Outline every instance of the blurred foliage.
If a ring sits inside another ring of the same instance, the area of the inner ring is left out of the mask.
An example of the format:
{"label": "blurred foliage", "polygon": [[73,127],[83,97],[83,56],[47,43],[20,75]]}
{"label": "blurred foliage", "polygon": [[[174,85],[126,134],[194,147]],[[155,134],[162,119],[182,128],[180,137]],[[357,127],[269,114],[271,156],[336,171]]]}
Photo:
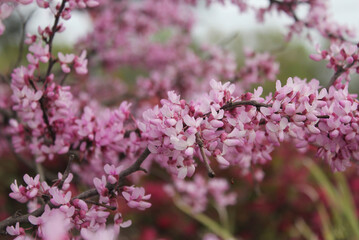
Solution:
{"label": "blurred foliage", "polygon": [[319,207],[319,213],[322,225],[323,238],[327,240],[342,239],[359,239],[359,223],[357,213],[357,209],[351,190],[343,173],[334,173],[334,184],[330,179],[318,166],[309,161],[305,161],[305,165],[313,176],[320,188],[324,190],[328,200],[328,204],[327,208],[323,203]]}

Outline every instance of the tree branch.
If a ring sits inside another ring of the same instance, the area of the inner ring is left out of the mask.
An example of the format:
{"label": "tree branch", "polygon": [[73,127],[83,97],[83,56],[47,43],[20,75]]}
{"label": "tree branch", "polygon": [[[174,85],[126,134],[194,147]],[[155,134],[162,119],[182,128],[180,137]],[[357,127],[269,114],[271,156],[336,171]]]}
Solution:
{"label": "tree branch", "polygon": [[[49,50],[50,58],[48,67],[46,72],[46,76],[44,80],[46,81],[46,79],[50,74],[53,66],[55,64],[56,60],[53,59],[52,52],[52,45],[55,34],[58,30],[58,25],[61,15],[61,14],[65,7],[67,0],[62,0],[61,6],[60,7],[57,13],[56,12],[54,23],[51,30],[51,35],[50,35],[48,40],[47,43],[49,46]],[[46,88],[46,82],[45,83],[45,90]]]}
{"label": "tree branch", "polygon": [[353,62],[343,67],[344,66],[339,66],[339,67],[332,77],[331,77],[330,81],[327,86],[326,89],[328,90],[340,76],[342,74],[351,68],[356,62],[357,61],[353,61]]}
{"label": "tree branch", "polygon": [[196,134],[196,142],[198,145],[199,146],[202,158],[208,173],[208,175],[210,178],[214,178],[215,177],[215,173],[214,172],[210,166],[210,164],[209,164],[206,156],[204,151],[203,142],[201,138],[197,132]]}
{"label": "tree branch", "polygon": [[21,223],[25,223],[29,222],[28,217],[32,215],[36,217],[41,216],[45,209],[45,207],[44,205],[42,206],[36,210],[30,213],[18,216],[19,217],[10,217],[0,222],[0,230],[2,233],[4,232],[6,227],[9,226],[11,226],[17,223],[17,222]]}
{"label": "tree branch", "polygon": [[[260,103],[253,100],[245,100],[243,101],[233,102],[229,102],[224,105],[219,109],[221,109],[226,111],[231,110],[237,107],[244,106],[253,106],[257,108],[258,111],[260,108],[261,107],[272,107],[272,104],[270,104]],[[317,118],[322,119],[329,119],[329,116],[327,115],[318,115]],[[205,117],[212,113],[210,112],[209,112],[205,114],[202,116]],[[297,115],[301,115],[303,114],[297,113]]]}
{"label": "tree branch", "polygon": [[[43,119],[46,125],[50,135],[53,143],[55,143],[56,137],[56,135],[51,126],[49,121],[45,104],[44,100],[44,96],[42,96],[39,101],[41,109],[43,113]],[[32,80],[29,80],[30,85],[32,86],[35,91],[37,91],[37,88],[35,84]]]}
{"label": "tree branch", "polygon": [[270,104],[260,103],[253,100],[246,100],[248,101],[231,102],[227,103],[221,107],[221,109],[226,110],[230,110],[240,106],[255,106],[258,110],[261,107],[271,107],[272,105]]}
{"label": "tree branch", "polygon": [[62,178],[58,186],[59,189],[61,189],[70,172],[72,162],[79,157],[76,154],[72,153],[70,153],[69,158],[69,160],[66,168],[62,176]]}

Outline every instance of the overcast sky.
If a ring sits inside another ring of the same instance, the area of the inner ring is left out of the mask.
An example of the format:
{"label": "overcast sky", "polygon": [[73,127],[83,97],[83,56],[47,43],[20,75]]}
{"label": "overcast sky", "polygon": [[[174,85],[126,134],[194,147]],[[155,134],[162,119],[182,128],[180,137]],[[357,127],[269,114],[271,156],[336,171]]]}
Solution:
{"label": "overcast sky", "polygon": [[[197,24],[194,29],[194,36],[199,39],[205,40],[206,35],[210,29],[227,34],[233,34],[238,31],[242,32],[246,31],[261,30],[265,29],[269,27],[273,29],[279,29],[279,31],[284,31],[286,23],[292,23],[292,20],[284,14],[279,15],[275,11],[270,15],[266,15],[264,24],[258,24],[255,20],[254,14],[250,11],[244,14],[239,13],[238,9],[228,4],[225,7],[219,4],[215,4],[209,8],[203,7],[196,8],[197,18]],[[337,22],[345,24],[358,30],[359,31],[359,0],[329,0],[331,9],[331,13]],[[251,0],[258,6],[268,6],[268,0]]]}
{"label": "overcast sky", "polygon": [[[208,32],[213,31],[229,36],[237,32],[241,32],[269,28],[283,30],[286,23],[291,23],[290,19],[283,15],[280,16],[276,13],[266,17],[265,24],[257,24],[251,11],[245,14],[239,13],[238,9],[230,4],[223,6],[219,4],[214,4],[209,8],[203,6],[196,8],[195,11],[197,18],[197,23],[194,28],[193,35],[199,40],[206,41]],[[66,32],[56,37],[57,42],[63,43],[72,44],[80,37],[92,30],[91,21],[86,12],[78,12],[68,21],[64,24],[67,28]],[[355,28],[359,31],[359,16],[358,12],[359,8],[359,0],[329,0],[332,7],[332,12],[334,17],[338,22],[347,24]],[[36,32],[38,24],[46,25],[49,21],[46,14],[42,14],[42,10],[35,13],[36,16],[32,22],[28,30],[31,32]],[[266,6],[268,4],[268,0],[252,0],[252,2],[259,6],[262,5]]]}

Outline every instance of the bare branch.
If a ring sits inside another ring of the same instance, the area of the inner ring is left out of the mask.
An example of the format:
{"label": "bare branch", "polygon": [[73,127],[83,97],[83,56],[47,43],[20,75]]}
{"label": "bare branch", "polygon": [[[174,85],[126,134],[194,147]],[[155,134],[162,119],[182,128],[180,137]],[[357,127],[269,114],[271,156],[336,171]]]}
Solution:
{"label": "bare branch", "polygon": [[255,106],[258,110],[261,107],[271,107],[272,105],[270,104],[260,103],[253,100],[248,100],[246,101],[230,102],[222,106],[221,109],[226,110],[230,110],[240,106]]}
{"label": "bare branch", "polygon": [[25,223],[29,222],[28,217],[32,215],[36,217],[41,216],[45,209],[45,206],[41,206],[41,207],[34,211],[30,213],[22,215],[15,217],[10,217],[0,222],[0,231],[5,231],[5,229],[7,226],[11,226],[17,223],[17,222],[21,223]]}
{"label": "bare branch", "polygon": [[215,177],[215,173],[214,172],[210,166],[204,151],[203,142],[201,138],[197,132],[196,135],[196,142],[198,145],[199,146],[202,158],[208,173],[208,175],[210,178],[214,178]]}
{"label": "bare branch", "polygon": [[[227,111],[242,106],[253,106],[257,108],[257,110],[260,110],[260,107],[272,107],[272,104],[270,104],[260,103],[253,100],[245,100],[243,101],[233,102],[229,102],[222,106],[220,109]],[[317,118],[322,119],[329,119],[329,116],[327,115],[318,115]],[[210,112],[209,112],[205,114],[202,116],[205,117],[212,113]],[[299,113],[297,113],[297,115],[302,115]],[[289,118],[288,115],[287,118]]]}
{"label": "bare branch", "polygon": [[58,188],[60,188],[61,189],[70,172],[71,167],[71,163],[72,164],[74,160],[78,159],[78,156],[74,153],[70,153],[69,158],[69,160],[66,168],[64,172],[61,180],[58,186]]}
{"label": "bare branch", "polygon": [[84,200],[86,203],[95,205],[104,207],[108,209],[108,210],[112,210],[113,211],[117,209],[116,207],[107,205],[105,204],[90,200]]}

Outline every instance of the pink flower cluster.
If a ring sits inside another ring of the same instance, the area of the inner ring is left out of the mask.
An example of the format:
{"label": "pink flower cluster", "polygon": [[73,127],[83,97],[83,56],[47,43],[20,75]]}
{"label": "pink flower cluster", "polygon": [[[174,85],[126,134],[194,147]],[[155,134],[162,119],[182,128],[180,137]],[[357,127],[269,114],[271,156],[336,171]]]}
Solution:
{"label": "pink flower cluster", "polygon": [[[40,182],[38,174],[34,179],[27,175],[23,176],[27,186],[18,186],[16,180],[11,186],[12,192],[9,196],[23,203],[30,201],[37,203],[36,197],[40,197],[44,199],[48,199],[43,214],[38,217],[30,215],[29,218],[30,223],[37,226],[37,236],[43,239],[70,239],[69,230],[76,229],[81,232],[81,236],[85,239],[95,239],[91,236],[97,232],[105,232],[110,230],[106,228],[106,223],[110,213],[106,211],[104,207],[94,204],[90,207],[82,199],[71,198],[72,193],[69,191],[70,183],[73,177],[71,173],[66,177],[59,173],[59,179],[55,182],[53,186],[49,187],[46,182]],[[149,200],[149,195],[143,196],[144,191],[142,187],[139,191],[135,188],[131,187],[129,189],[125,189],[123,193],[129,194],[130,189],[133,193],[132,202],[139,202],[142,208],[147,208],[151,204],[139,200],[140,196],[144,200]],[[115,224],[111,230],[111,236],[115,236],[119,234],[120,227],[127,227],[132,223],[123,221],[121,214],[115,214],[114,219]],[[11,235],[19,237],[16,239],[27,239],[23,228],[17,223],[15,227],[8,227],[7,232]],[[95,187],[99,188],[95,179]],[[106,202],[100,198],[99,202]],[[104,196],[101,191],[100,196]]]}
{"label": "pink flower cluster", "polygon": [[10,196],[11,197],[22,203],[25,203],[36,198],[39,194],[40,196],[42,192],[46,192],[49,188],[46,182],[42,182],[41,185],[39,179],[40,179],[40,175],[38,175],[34,178],[30,177],[29,175],[25,174],[24,176],[24,180],[27,185],[26,187],[22,185],[18,186],[16,179],[15,181],[11,186],[12,193],[9,194]]}
{"label": "pink flower cluster", "polygon": [[359,58],[358,45],[348,42],[332,42],[328,50],[323,50],[317,49],[318,53],[310,55],[311,59],[317,61],[324,60],[328,61],[327,67],[334,70],[335,74],[332,80],[332,84],[338,88],[342,88],[342,80],[346,80],[345,86],[350,80],[350,73],[359,73],[359,66],[358,62]]}
{"label": "pink flower cluster", "polygon": [[[92,66],[104,66],[110,73],[118,70],[119,66],[125,66],[141,70],[146,69],[147,73],[137,75],[136,80],[138,88],[136,95],[142,98],[153,97],[165,98],[168,90],[176,90],[189,97],[193,89],[200,89],[206,86],[210,79],[227,79],[235,77],[236,63],[233,55],[219,47],[208,45],[200,46],[199,54],[191,48],[191,41],[188,35],[192,28],[193,17],[188,7],[183,2],[167,1],[154,1],[150,0],[138,5],[127,2],[116,3],[111,9],[105,9],[96,14],[96,20],[95,31],[87,37],[83,44],[93,51],[97,52],[99,57],[88,64]],[[202,81],[202,84],[198,84],[198,80]]]}
{"label": "pink flower cluster", "polygon": [[[338,24],[333,18],[332,14],[330,14],[328,1],[324,0],[311,0],[307,1],[287,0],[286,1],[270,0],[268,6],[269,7],[260,8],[252,7],[255,9],[258,21],[264,21],[265,14],[270,12],[274,10],[287,15],[295,21],[289,27],[289,31],[287,37],[289,39],[295,34],[301,33],[305,30],[310,29],[314,29],[320,33],[324,38],[332,39],[334,40],[343,39],[347,36],[352,37],[354,36],[354,31],[344,25]],[[306,8],[302,7],[306,5]],[[303,11],[304,8],[307,11]],[[309,38],[311,38],[309,33]],[[299,9],[301,9],[301,13]]]}
{"label": "pink flower cluster", "polygon": [[150,199],[151,195],[152,194],[149,194],[145,195],[145,189],[142,187],[136,187],[130,186],[132,187],[126,187],[126,185],[123,189],[122,194],[125,199],[126,199],[128,206],[132,208],[136,208],[140,210],[144,210],[147,208],[151,207],[151,203],[145,202]]}
{"label": "pink flower cluster", "polygon": [[[116,198],[119,193],[115,190],[110,192],[107,184],[113,184],[117,183],[120,172],[121,172],[122,166],[118,167],[111,165],[106,164],[104,168],[107,176],[103,175],[101,179],[97,178],[94,178],[93,182],[100,197],[98,202],[106,204],[116,205]],[[124,186],[122,190],[122,195],[127,202],[128,206],[132,208],[136,208],[140,210],[144,210],[147,208],[151,207],[151,204],[145,201],[150,200],[151,194],[145,195],[145,189],[141,187]]]}
{"label": "pink flower cluster", "polygon": [[175,199],[185,203],[196,213],[202,212],[207,209],[208,201],[210,197],[214,198],[215,202],[218,206],[224,208],[230,205],[234,205],[236,201],[237,195],[233,192],[227,192],[230,190],[228,182],[224,179],[220,178],[206,180],[200,175],[196,175],[192,180],[188,181],[182,180],[174,177],[174,185],[167,185],[165,188],[166,192]]}
{"label": "pink flower cluster", "polygon": [[245,60],[244,67],[240,68],[239,72],[236,77],[236,80],[240,80],[237,85],[238,88],[248,90],[251,85],[257,83],[262,83],[267,80],[271,81],[275,81],[277,76],[279,72],[279,63],[276,62],[273,56],[272,56],[267,52],[261,53],[257,53],[250,49],[244,49],[245,56]]}
{"label": "pink flower cluster", "polygon": [[[254,93],[247,93],[237,97],[232,95],[235,85],[223,84],[215,81],[211,82],[212,90],[209,95],[188,103],[172,92],[169,92],[169,100],[161,100],[162,106],[146,111],[143,116],[144,121],[139,123],[139,127],[142,132],[142,136],[148,143],[148,147],[160,164],[179,177],[192,176],[195,166],[193,156],[199,156],[201,141],[206,155],[213,157],[223,166],[239,164],[246,169],[253,163],[264,163],[271,159],[270,154],[273,148],[285,140],[294,139],[298,148],[304,148],[309,144],[319,146],[318,154],[329,161],[334,169],[343,170],[348,165],[351,158],[357,156],[357,148],[354,143],[357,139],[356,131],[357,103],[353,96],[348,93],[347,88],[337,91],[332,86],[328,93],[326,89],[320,89],[318,80],[313,80],[308,83],[298,78],[289,78],[286,85],[282,86],[278,80],[274,96],[261,98],[262,89],[258,88]],[[329,129],[335,130],[332,136],[326,138]]]}
{"label": "pink flower cluster", "polygon": [[[123,102],[118,108],[112,110],[95,108],[93,109],[88,106],[84,107],[84,112],[80,118],[75,120],[73,127],[77,136],[77,141],[74,141],[73,148],[77,148],[82,152],[84,157],[88,160],[88,164],[81,164],[81,166],[75,166],[74,169],[78,174],[83,175],[83,180],[88,183],[92,183],[93,178],[97,176],[101,176],[105,170],[106,173],[117,171],[117,170],[110,170],[110,167],[103,166],[107,164],[118,166],[120,160],[123,167],[129,165],[136,157],[138,153],[142,148],[140,139],[136,132],[132,131],[127,132],[127,123],[130,119],[130,104]],[[115,179],[108,179],[110,183]],[[121,159],[118,158],[119,155],[123,155]],[[96,112],[100,112],[101,114],[95,115]]]}
{"label": "pink flower cluster", "polygon": [[[254,94],[248,93],[239,98],[232,96],[235,86],[228,83],[223,85],[219,82],[213,80],[211,83],[212,89],[209,95],[205,95],[195,101],[188,103],[172,92],[169,92],[169,100],[161,100],[162,108],[156,107],[143,113],[144,122],[137,124],[142,132],[142,136],[148,143],[148,147],[155,157],[155,160],[181,178],[193,175],[195,166],[194,156],[199,156],[199,142],[201,142],[205,151],[205,156],[200,157],[212,156],[223,166],[227,166],[240,163],[244,167],[249,167],[251,162],[265,162],[271,158],[269,154],[272,150],[273,146],[267,138],[263,127],[259,124],[262,117],[258,112],[256,107],[250,106],[242,106],[230,111],[225,111],[224,106],[238,100],[257,100],[264,103],[264,99],[259,97],[262,91],[258,90]],[[231,157],[234,153],[239,157]]]}

